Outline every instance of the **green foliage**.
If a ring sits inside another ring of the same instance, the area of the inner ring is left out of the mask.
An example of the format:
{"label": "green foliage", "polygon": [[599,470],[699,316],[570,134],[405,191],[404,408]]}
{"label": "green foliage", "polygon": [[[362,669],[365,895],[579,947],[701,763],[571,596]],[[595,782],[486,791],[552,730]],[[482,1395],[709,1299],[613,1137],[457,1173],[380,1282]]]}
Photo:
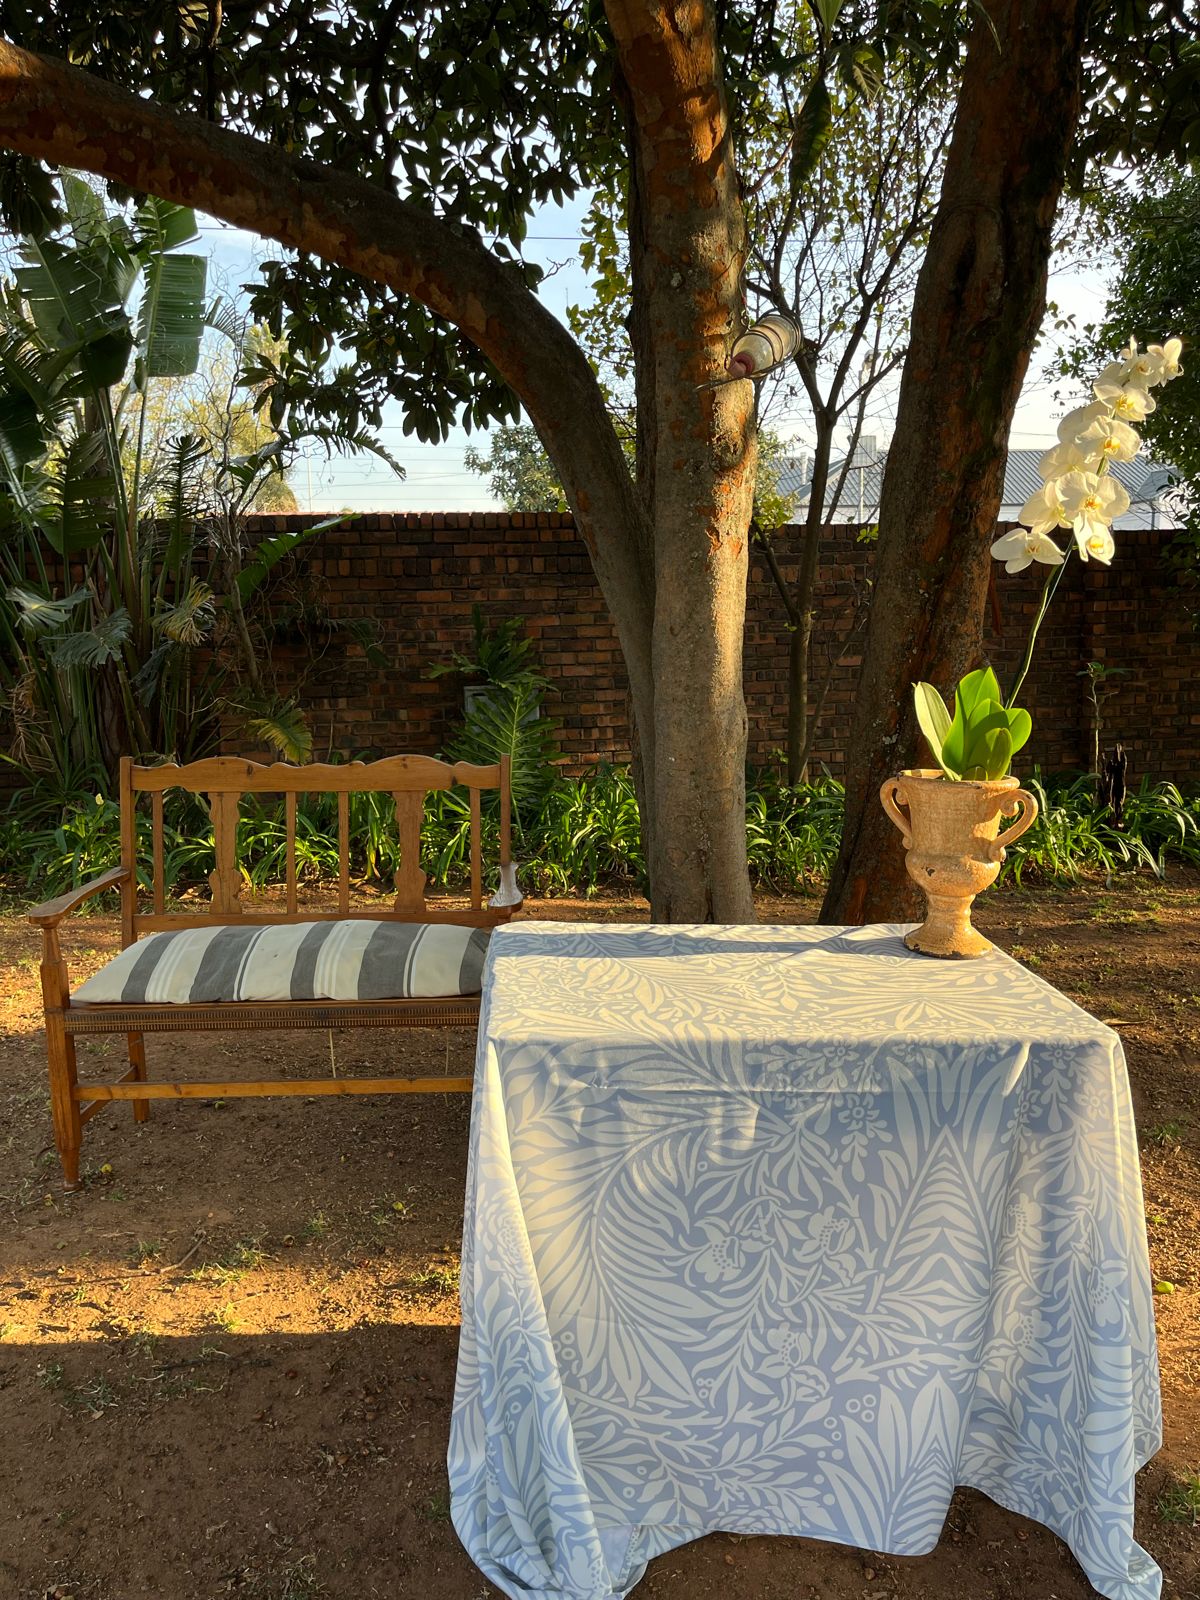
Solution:
{"label": "green foliage", "polygon": [[544,688],[547,684],[536,662],[534,642],[524,634],[524,617],[502,618],[490,626],[479,603],[472,605],[472,644],[468,652],[455,651],[448,660],[429,667],[427,675],[432,678],[456,674],[469,681],[499,685],[536,684]]}
{"label": "green foliage", "polygon": [[473,639],[471,653],[455,652],[449,660],[429,668],[431,678],[454,673],[471,683],[465,721],[446,747],[451,759],[487,765],[507,756],[511,763],[511,790],[516,817],[529,816],[553,781],[553,763],[560,759],[555,740],[556,723],[542,715],[542,701],[549,685],[537,661],[533,641],[524,635],[524,618],[503,618],[490,628],[479,605],[472,607]]}
{"label": "green foliage", "polygon": [[[241,518],[268,484],[280,484],[291,452],[312,436],[330,448],[377,448],[283,409],[274,425],[261,420],[262,395],[287,355],[218,303],[206,305],[206,260],[182,249],[197,238],[193,211],[149,197],[129,217],[110,213],[86,182],[63,173],[61,231],[25,236],[13,280],[0,288],[0,682],[12,723],[10,757],[30,775],[56,774],[59,787],[79,771],[114,774],[119,755],[191,757],[212,746],[220,710],[245,709],[247,730],[293,760],[311,747],[299,708],[269,691],[243,609],[276,565],[300,543],[340,519],[266,540],[243,566]],[[202,405],[185,384],[195,378],[209,329],[230,344],[214,382],[221,396]],[[51,578],[61,557],[72,560],[83,579],[64,597]],[[177,431],[181,416],[202,431]]]}
{"label": "green foliage", "polygon": [[951,780],[994,781],[1007,774],[1013,754],[1027,743],[1032,727],[1030,715],[1021,708],[1005,707],[999,685],[990,667],[967,674],[956,687],[954,713],[951,717],[938,691],[928,683],[914,684],[914,698],[919,725],[941,770]]}
{"label": "green foliage", "polygon": [[487,479],[490,492],[510,512],[560,512],[568,510],[565,494],[535,429],[528,425],[508,425],[490,432],[486,456],[469,446],[464,455],[465,466],[471,471]]}
{"label": "green foliage", "polygon": [[[1009,851],[1002,878],[1073,882],[1088,873],[1146,869],[1161,878],[1172,860],[1200,866],[1200,794],[1185,796],[1174,784],[1145,782],[1127,799],[1127,827],[1118,833],[1096,803],[1093,778],[1085,775],[1047,784],[1034,777],[1029,783],[1041,806],[1037,822]],[[602,766],[580,778],[558,775],[518,828],[516,846],[521,882],[528,894],[589,896],[603,890],[636,890],[644,886],[645,868],[635,790],[628,770]],[[0,820],[0,870],[13,887],[41,897],[64,891],[119,863],[119,807],[103,797],[64,801],[51,791],[27,791]],[[749,774],[747,793],[747,846],[753,883],[776,893],[803,892],[820,884],[836,857],[842,823],[843,787],[829,777],[791,788],[770,773]],[[203,800],[168,790],[164,810],[164,867],[168,894],[204,891],[214,865],[211,822]],[[465,791],[449,789],[428,796],[422,835],[422,863],[434,890],[461,891],[470,878],[470,805]],[[400,861],[394,806],[387,794],[352,794],[350,798],[351,871],[355,881],[388,893]],[[248,887],[259,889],[283,881],[287,826],[281,801],[246,796],[239,823],[239,860]],[[299,877],[308,884],[335,880],[339,871],[336,796],[305,795],[297,807],[296,842]],[[498,860],[498,817],[488,810],[483,817],[484,862]],[[150,817],[139,813],[137,827],[139,859],[144,870],[151,855]]]}
{"label": "green foliage", "polygon": [[486,765],[508,756],[511,763],[511,790],[514,811],[518,819],[528,816],[553,782],[553,763],[560,757],[555,738],[557,724],[539,713],[544,690],[536,683],[527,681],[488,687],[473,698],[462,727],[449,742],[446,753],[451,759]]}
{"label": "green foliage", "polygon": [[1200,794],[1185,796],[1176,785],[1168,782],[1153,784],[1146,780],[1126,798],[1124,829],[1116,830],[1107,811],[1096,802],[1095,778],[1089,774],[1045,784],[1036,777],[1025,782],[1039,803],[1039,815],[1032,827],[1010,851],[1000,878],[1012,877],[1019,884],[1027,871],[1043,881],[1076,880],[1087,871],[1114,874],[1124,869],[1145,869],[1162,879],[1170,858],[1200,866]]}

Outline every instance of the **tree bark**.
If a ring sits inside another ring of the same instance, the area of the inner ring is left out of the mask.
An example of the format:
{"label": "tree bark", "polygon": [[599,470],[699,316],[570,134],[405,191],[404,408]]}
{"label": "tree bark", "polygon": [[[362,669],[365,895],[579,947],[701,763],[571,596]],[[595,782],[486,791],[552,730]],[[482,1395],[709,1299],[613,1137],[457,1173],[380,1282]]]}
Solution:
{"label": "tree bark", "polygon": [[980,663],[990,556],[1012,418],[1044,309],[1052,227],[1078,118],[1086,0],[990,0],[986,7],[1000,44],[983,16],[974,25],[941,197],[914,299],[911,340],[881,495],[876,582],[847,757],[846,818],[842,843],[821,914],[829,922],[902,919],[917,909],[897,833],[877,802],[880,784],[900,768],[922,763],[910,685],[925,679],[947,693],[963,672]]}
{"label": "tree bark", "polygon": [[657,921],[753,921],[745,848],[745,760],[747,721],[742,689],[742,653],[750,520],[755,474],[754,388],[749,382],[701,388],[724,369],[743,307],[742,273],[747,245],[721,73],[715,16],[708,3],[663,4],[653,0],[609,0],[606,7],[629,105],[631,142],[630,245],[637,304],[632,333],[637,374],[640,482],[653,535],[653,761],[647,762],[646,728],[639,727],[644,780],[649,790],[652,913]]}

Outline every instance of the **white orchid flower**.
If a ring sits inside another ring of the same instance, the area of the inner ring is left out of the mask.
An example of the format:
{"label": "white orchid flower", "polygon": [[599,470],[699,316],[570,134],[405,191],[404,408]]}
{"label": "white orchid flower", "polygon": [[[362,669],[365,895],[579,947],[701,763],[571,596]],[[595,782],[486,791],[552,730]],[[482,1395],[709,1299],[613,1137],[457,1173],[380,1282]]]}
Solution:
{"label": "white orchid flower", "polygon": [[1160,362],[1151,349],[1143,352],[1139,350],[1136,339],[1131,337],[1127,345],[1120,353],[1119,359],[1123,375],[1118,379],[1110,375],[1110,369],[1106,369],[1100,381],[1130,384],[1144,389],[1154,383],[1163,381],[1160,375]]}
{"label": "white orchid flower", "polygon": [[1085,451],[1073,441],[1068,443],[1061,443],[1053,447],[1044,454],[1039,464],[1039,475],[1046,481],[1057,479],[1074,470],[1084,470],[1091,464]]}
{"label": "white orchid flower", "polygon": [[1136,383],[1140,382],[1142,387],[1146,387],[1148,379],[1139,380],[1137,370],[1132,370],[1127,362],[1120,360],[1112,360],[1102,370],[1096,382],[1103,384],[1123,385],[1127,383]]}
{"label": "white orchid flower", "polygon": [[1139,422],[1156,409],[1157,403],[1147,390],[1135,383],[1118,384],[1097,382],[1094,387],[1098,400],[1117,417],[1123,420]]}
{"label": "white orchid flower", "polygon": [[1147,353],[1156,359],[1160,374],[1155,381],[1159,383],[1169,382],[1181,375],[1182,371],[1179,358],[1182,352],[1182,340],[1176,337],[1170,339],[1163,345],[1149,345]]}
{"label": "white orchid flower", "polygon": [[1004,562],[1006,572],[1011,574],[1023,571],[1034,561],[1048,565],[1061,565],[1065,559],[1064,554],[1054,542],[1044,533],[1019,528],[997,539],[991,546],[990,553],[996,559]]}
{"label": "white orchid flower", "polygon": [[1071,526],[1070,518],[1066,514],[1060,492],[1060,480],[1051,480],[1027,500],[1019,514],[1019,519],[1036,536],[1048,535],[1055,528]]}
{"label": "white orchid flower", "polygon": [[1130,500],[1127,490],[1115,477],[1091,472],[1072,472],[1059,481],[1057,487],[1065,517],[1074,532],[1081,555],[1087,555],[1086,542],[1093,534],[1107,532],[1112,522],[1129,510]]}
{"label": "white orchid flower", "polygon": [[1141,445],[1141,436],[1128,424],[1111,415],[1096,419],[1080,437],[1078,444],[1079,450],[1087,456],[1089,470],[1094,470],[1104,461],[1128,462],[1134,459]]}
{"label": "white orchid flower", "polygon": [[1065,415],[1060,422],[1057,430],[1059,441],[1064,444],[1074,444],[1093,422],[1108,413],[1110,407],[1102,400],[1098,399],[1085,406],[1076,408]]}
{"label": "white orchid flower", "polygon": [[1083,535],[1076,531],[1076,543],[1082,560],[1093,559],[1105,565],[1109,565],[1115,552],[1115,543],[1111,533],[1106,529],[1095,529]]}

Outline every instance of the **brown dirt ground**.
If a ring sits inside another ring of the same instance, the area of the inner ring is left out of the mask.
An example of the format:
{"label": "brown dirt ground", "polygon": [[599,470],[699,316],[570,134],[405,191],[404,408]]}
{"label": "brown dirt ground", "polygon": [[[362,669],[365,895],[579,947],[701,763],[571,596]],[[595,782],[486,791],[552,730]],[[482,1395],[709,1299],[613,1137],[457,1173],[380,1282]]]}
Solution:
{"label": "brown dirt ground", "polygon": [[[450,1523],[444,1462],[457,1342],[456,1285],[468,1116],[466,1097],[155,1102],[146,1126],[114,1107],[84,1130],[85,1190],[64,1196],[50,1142],[33,930],[12,914],[0,919],[0,1207],[8,1218],[0,1242],[0,1593],[4,1600],[220,1600],[305,1600],[414,1595],[424,1600],[482,1600],[495,1594],[460,1549]],[[1163,1566],[1169,1600],[1200,1596],[1200,1543],[1192,1523],[1163,1514],[1163,1495],[1200,1464],[1200,1124],[1194,1102],[1200,1067],[1200,875],[1176,874],[1165,887],[1147,880],[993,893],[980,909],[979,925],[1124,1036],[1141,1132],[1150,1247],[1155,1277],[1176,1285],[1158,1298],[1167,1444],[1139,1482],[1137,1535]],[[776,1600],[1074,1600],[1092,1593],[1066,1549],[1046,1530],[962,1491],[934,1554],[905,1560],[799,1539],[713,1536],[655,1561],[638,1593],[648,1600],[741,1595]],[[193,1076],[328,1073],[331,1040],[318,1033],[151,1039],[149,1060]],[[470,1035],[345,1032],[332,1038],[339,1072],[472,1070]],[[74,976],[93,971],[118,944],[112,919],[78,916],[66,939]],[[531,914],[627,920],[646,915],[637,900],[534,904]],[[763,900],[764,919],[812,921],[816,899]],[[82,1067],[114,1068],[117,1044],[83,1041]]]}

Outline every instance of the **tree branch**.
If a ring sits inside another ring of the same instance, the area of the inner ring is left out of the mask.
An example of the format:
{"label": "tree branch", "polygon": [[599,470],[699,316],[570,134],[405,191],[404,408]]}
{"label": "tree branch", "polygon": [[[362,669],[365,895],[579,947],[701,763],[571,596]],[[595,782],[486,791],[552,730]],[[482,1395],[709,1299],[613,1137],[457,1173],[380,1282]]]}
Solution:
{"label": "tree branch", "polygon": [[555,463],[614,618],[633,681],[648,681],[653,589],[645,564],[644,516],[594,375],[579,346],[525,285],[519,268],[499,261],[476,236],[352,173],[294,157],[264,142],[161,107],[83,71],[0,41],[0,146],[56,164],[77,167],[174,202],[193,206],[229,223],[315,256],[416,299],[457,327],[490,360],[527,409]]}

